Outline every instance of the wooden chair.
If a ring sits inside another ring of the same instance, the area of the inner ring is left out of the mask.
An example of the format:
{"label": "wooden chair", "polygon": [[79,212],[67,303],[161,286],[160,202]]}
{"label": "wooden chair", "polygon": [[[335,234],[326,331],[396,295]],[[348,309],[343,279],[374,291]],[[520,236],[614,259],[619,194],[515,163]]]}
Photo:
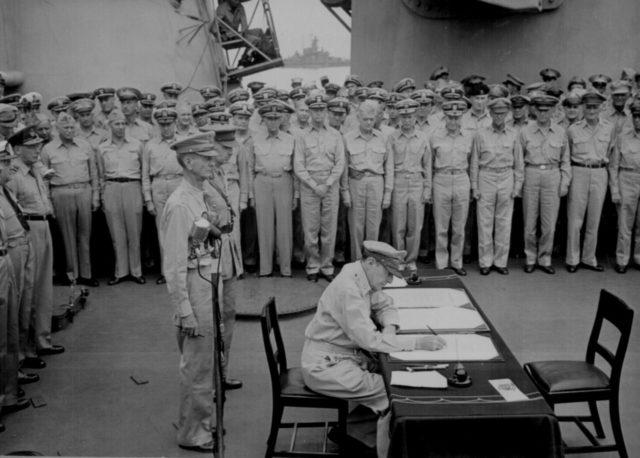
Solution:
{"label": "wooden chair", "polygon": [[[557,416],[560,421],[574,422],[592,445],[565,447],[565,454],[613,451],[617,451],[621,457],[628,457],[622,433],[619,412],[619,391],[621,371],[631,332],[634,311],[622,300],[605,290],[601,290],[595,321],[588,343],[585,361],[551,361],[531,362],[524,365],[524,369],[552,408],[557,404],[565,403],[588,402],[590,415],[584,416]],[[603,444],[598,440],[605,437],[596,401],[609,400],[610,418],[615,444]],[[616,350],[612,352],[598,341],[604,320],[611,323],[620,333]],[[596,354],[604,359],[610,366],[609,376],[595,365]],[[585,426],[584,422],[593,423],[596,436]]]}
{"label": "wooden chair", "polygon": [[[273,406],[270,432],[267,442],[266,458],[277,456],[282,457],[340,456],[339,453],[327,452],[327,438],[329,427],[337,426],[341,434],[346,434],[346,422],[348,411],[348,401],[325,396],[314,392],[305,387],[300,367],[287,367],[286,355],[278,321],[275,298],[271,297],[262,310],[261,323],[263,339],[271,378]],[[282,416],[285,407],[334,409],[338,410],[338,422],[304,422],[282,423]],[[298,428],[319,428],[324,427],[323,447],[322,452],[295,452],[295,444]],[[280,428],[293,428],[289,450],[274,451]]]}

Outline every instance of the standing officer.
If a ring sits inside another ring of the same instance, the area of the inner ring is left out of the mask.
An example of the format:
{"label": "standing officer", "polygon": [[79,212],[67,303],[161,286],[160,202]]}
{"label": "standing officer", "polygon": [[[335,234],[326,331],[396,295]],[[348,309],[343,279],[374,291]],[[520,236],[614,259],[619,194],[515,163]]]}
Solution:
{"label": "standing officer", "polygon": [[386,107],[386,119],[384,122],[384,124],[395,129],[400,128],[400,121],[399,114],[396,108],[396,104],[405,97],[397,92],[390,92],[385,103]]}
{"label": "standing officer", "polygon": [[[154,118],[159,127],[160,135],[152,138],[144,145],[142,153],[142,189],[146,210],[154,216],[159,239],[160,237],[160,219],[167,200],[182,180],[182,168],[177,161],[176,154],[170,145],[176,141],[175,124],[177,112],[170,108],[164,108],[154,110]],[[155,283],[160,284],[165,284],[165,279],[162,273]],[[162,245],[159,251],[162,257]]]}
{"label": "standing officer", "polygon": [[412,99],[403,99],[396,104],[400,119],[400,128],[396,130],[388,137],[388,148],[394,160],[394,188],[392,192],[391,209],[391,227],[393,244],[396,248],[407,252],[405,261],[412,276],[417,276],[417,270],[416,261],[418,257],[421,231],[424,218],[425,203],[431,203],[432,186],[432,162],[428,145],[428,135],[419,129],[416,120],[416,114],[420,106],[419,102]]}
{"label": "standing officer", "polygon": [[474,138],[470,166],[471,187],[473,196],[477,201],[478,239],[478,256],[481,275],[488,275],[492,267],[503,276],[508,274],[507,264],[509,253],[511,226],[514,198],[520,196],[523,182],[524,170],[521,145],[518,138],[518,131],[511,127],[506,126],[505,121],[511,107],[510,101],[505,98],[496,98],[487,103],[493,121],[491,127],[479,129]]}
{"label": "standing officer", "polygon": [[249,196],[250,206],[255,206],[257,219],[260,264],[259,277],[272,277],[274,250],[277,246],[281,277],[291,277],[292,242],[292,211],[297,205],[298,191],[294,189],[294,181],[292,175],[293,166],[294,136],[280,130],[284,108],[281,103],[272,102],[260,107],[259,111],[267,130],[253,133],[253,141],[248,150]]}
{"label": "standing officer", "polygon": [[[31,312],[31,328],[33,333],[26,351],[26,357],[38,359],[36,355],[52,355],[64,352],[64,346],[53,345],[51,341],[51,322],[53,302],[53,250],[48,221],[52,214],[52,208],[44,181],[36,165],[42,140],[38,137],[32,125],[15,133],[8,141],[18,156],[15,162],[17,171],[7,186],[15,195],[17,203],[24,210],[24,217],[28,222],[33,253],[34,270],[33,279],[33,298]],[[24,319],[26,323],[28,315]]]}
{"label": "standing officer", "polygon": [[608,169],[609,169],[611,197],[618,210],[618,230],[616,252],[616,272],[622,274],[626,273],[631,256],[632,236],[635,246],[633,257],[633,262],[636,269],[640,268],[640,211],[638,211],[640,202],[640,101],[637,100],[629,106],[634,126],[631,131],[621,133],[616,139]]}
{"label": "standing officer", "polygon": [[[465,225],[468,214],[470,194],[470,184],[468,172],[473,136],[470,130],[462,131],[460,119],[467,109],[466,99],[460,100],[448,100],[442,103],[442,109],[445,116],[445,127],[433,131],[429,139],[429,144],[433,161],[433,207],[436,236],[436,268],[441,269],[446,269],[450,263],[451,268],[456,274],[463,276],[467,274],[462,265],[462,253],[464,245],[465,231]],[[449,254],[449,239],[448,234],[451,225],[451,253]]]}
{"label": "standing officer", "polygon": [[96,89],[93,92],[94,99],[97,99],[101,109],[95,114],[95,120],[96,126],[104,130],[108,130],[108,116],[115,107],[115,94],[116,92],[114,88],[105,87]]}
{"label": "standing officer", "polygon": [[[184,178],[167,201],[161,217],[161,242],[164,252],[163,269],[170,298],[175,310],[173,321],[177,329],[178,346],[180,353],[180,364],[179,368],[180,390],[177,440],[180,447],[185,449],[212,453],[214,446],[212,438],[215,428],[212,424],[214,406],[213,365],[213,326],[211,274],[217,273],[218,260],[212,256],[213,248],[209,235],[221,235],[207,220],[213,220],[215,216],[205,200],[206,180],[211,178],[214,164],[213,158],[216,154],[213,143],[213,133],[202,133],[174,143],[172,147],[176,152],[178,163],[182,166]],[[190,234],[204,231],[204,236],[196,238]]]}
{"label": "standing officer", "polygon": [[127,136],[137,140],[142,143],[148,141],[154,134],[153,126],[146,122],[138,118],[139,102],[141,95],[140,91],[134,88],[126,87],[122,87],[117,90],[117,95],[121,105],[122,113],[125,117],[125,128]]}
{"label": "standing officer", "polygon": [[631,89],[626,81],[617,81],[611,84],[611,104],[606,110],[601,113],[601,117],[613,124],[615,131],[615,135],[619,134],[624,130],[632,130],[631,117],[627,108],[627,102],[631,94]]}
{"label": "standing officer", "polygon": [[109,285],[115,285],[121,282],[131,274],[135,282],[139,284],[147,283],[141,271],[140,240],[142,225],[143,197],[141,183],[142,146],[140,141],[126,133],[126,123],[124,113],[117,109],[109,114],[110,138],[99,146],[98,157],[101,173],[102,204],[111,236],[116,259],[115,274],[108,282]]}
{"label": "standing officer", "polygon": [[152,93],[142,93],[139,101],[140,105],[139,116],[141,120],[148,123],[152,125],[153,121],[153,110],[155,105],[156,99],[156,95]]}
{"label": "standing officer", "polygon": [[95,103],[92,99],[84,98],[83,99],[79,99],[72,103],[71,107],[71,111],[78,122],[79,127],[76,133],[77,136],[89,142],[93,149],[97,149],[100,143],[106,139],[108,135],[107,131],[100,128],[95,124],[93,111],[95,107]]}
{"label": "standing officer", "polygon": [[376,119],[378,108],[378,101],[367,100],[358,107],[357,112],[358,127],[344,134],[346,151],[345,169],[342,176],[340,187],[344,204],[348,211],[349,228],[351,239],[351,258],[358,261],[361,257],[361,248],[364,240],[378,240],[380,225],[382,217],[382,210],[390,207],[393,187],[393,159],[391,152],[387,150],[386,140],[383,134],[378,130],[373,128]]}
{"label": "standing officer", "polygon": [[[579,262],[581,267],[600,272],[605,268],[597,262],[596,253],[599,225],[608,182],[607,167],[616,129],[615,125],[600,119],[601,104],[606,101],[606,97],[595,91],[589,91],[582,96],[581,103],[584,107],[584,119],[575,123],[567,129],[567,134],[571,165],[571,182],[568,195],[566,268],[571,273],[576,272]],[[584,222],[585,227],[582,254],[580,248],[580,236]]]}
{"label": "standing officer", "polygon": [[94,148],[88,142],[76,136],[76,127],[73,118],[66,114],[61,114],[56,125],[59,134],[58,137],[43,147],[41,154],[41,160],[46,167],[56,171],[50,179],[51,199],[64,244],[67,267],[66,271],[69,280],[95,287],[100,284],[93,278],[91,270],[90,242],[92,222],[92,212],[97,211],[100,205],[98,172],[95,160]]}
{"label": "standing officer", "polygon": [[[532,105],[535,112],[536,119],[521,129],[520,136],[525,166],[525,173],[523,189],[523,208],[526,263],[524,269],[526,273],[532,273],[537,266],[547,274],[554,274],[555,270],[551,264],[551,256],[558,212],[561,197],[567,195],[571,177],[571,171],[565,130],[551,121],[552,109],[558,102],[557,98],[544,94],[540,94],[532,97]],[[536,235],[540,223],[540,238]]]}
{"label": "standing officer", "polygon": [[435,93],[428,89],[420,89],[413,92],[410,97],[419,104],[418,108],[415,115],[417,129],[428,135],[433,128],[433,127],[429,122],[429,118],[432,112]]}
{"label": "standing officer", "polygon": [[296,140],[294,163],[295,174],[300,181],[300,203],[305,249],[307,258],[306,269],[308,280],[317,282],[319,274],[332,282],[334,275],[333,258],[334,254],[340,196],[339,191],[339,181],[344,169],[344,145],[341,133],[325,124],[327,101],[324,95],[317,95],[307,98],[305,102],[310,111],[311,123],[308,130],[299,131]]}
{"label": "standing officer", "polygon": [[198,133],[197,129],[193,125],[193,121],[190,104],[184,102],[177,105],[176,111],[178,115],[176,122],[176,136],[179,138],[185,138],[194,135]]}

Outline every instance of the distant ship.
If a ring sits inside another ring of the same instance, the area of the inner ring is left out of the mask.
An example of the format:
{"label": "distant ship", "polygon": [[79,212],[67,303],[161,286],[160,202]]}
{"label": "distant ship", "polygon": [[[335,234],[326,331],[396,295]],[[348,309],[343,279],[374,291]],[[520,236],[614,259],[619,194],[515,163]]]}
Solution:
{"label": "distant ship", "polygon": [[312,39],[311,46],[303,49],[301,54],[297,51],[291,56],[283,60],[286,67],[308,68],[348,66],[351,60],[332,56],[328,52],[318,46],[318,39],[314,36]]}

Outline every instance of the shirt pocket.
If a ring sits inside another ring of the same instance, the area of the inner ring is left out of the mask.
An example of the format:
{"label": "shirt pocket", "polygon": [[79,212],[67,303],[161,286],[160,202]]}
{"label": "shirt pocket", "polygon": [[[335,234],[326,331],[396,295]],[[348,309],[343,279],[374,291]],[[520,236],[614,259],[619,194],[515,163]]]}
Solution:
{"label": "shirt pocket", "polygon": [[366,159],[364,145],[356,144],[350,146],[348,152],[349,164],[357,167],[362,166],[366,163]]}
{"label": "shirt pocket", "polygon": [[558,159],[560,158],[561,150],[563,145],[563,141],[561,139],[555,138],[551,138],[548,142],[548,150],[551,158],[552,157]]}

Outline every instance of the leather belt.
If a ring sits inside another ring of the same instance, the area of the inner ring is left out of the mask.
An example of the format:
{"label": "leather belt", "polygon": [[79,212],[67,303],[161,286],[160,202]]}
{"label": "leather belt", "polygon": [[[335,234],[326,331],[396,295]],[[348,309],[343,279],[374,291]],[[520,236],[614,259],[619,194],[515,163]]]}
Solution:
{"label": "leather belt", "polygon": [[49,185],[53,188],[65,188],[76,189],[83,188],[89,186],[90,182],[83,182],[79,183],[75,183],[61,184],[55,185],[53,184]]}
{"label": "leather belt", "polygon": [[513,170],[513,166],[507,166],[503,167],[480,167],[480,170],[484,171],[488,171],[497,173],[501,173],[509,170]]}
{"label": "leather belt", "polygon": [[314,350],[318,350],[330,353],[335,353],[344,355],[355,356],[359,355],[363,352],[358,348],[353,348],[351,349],[339,346],[326,342],[318,341],[309,339],[304,343],[307,347]]}
{"label": "leather belt", "polygon": [[626,167],[621,166],[618,168],[622,171],[624,171],[640,173],[640,168]]}
{"label": "leather belt", "polygon": [[370,171],[361,171],[353,169],[350,168],[348,173],[350,178],[357,180],[367,177],[373,177],[382,176],[382,174],[378,174]]}
{"label": "leather belt", "polygon": [[133,178],[107,178],[106,181],[113,182],[123,183],[130,182],[139,182],[140,180],[141,179]]}
{"label": "leather belt", "polygon": [[181,178],[184,176],[181,174],[164,174],[162,175],[156,175],[152,177],[152,180],[160,179],[163,180],[171,180],[179,178]]}
{"label": "leather belt", "polygon": [[579,163],[572,161],[571,162],[571,166],[587,168],[603,168],[607,166],[607,164],[603,162],[590,164]]}
{"label": "leather belt", "polygon": [[259,171],[261,172],[257,172],[257,174],[262,175],[273,178],[277,178],[285,175],[289,175],[291,173],[288,171],[275,172],[271,172]]}
{"label": "leather belt", "polygon": [[466,174],[468,170],[464,169],[446,168],[435,169],[435,173],[446,174],[455,175],[462,174]]}
{"label": "leather belt", "polygon": [[557,169],[560,167],[556,164],[530,164],[526,163],[525,167],[530,168],[534,168],[542,170],[552,170]]}
{"label": "leather belt", "polygon": [[397,171],[394,173],[394,177],[404,178],[406,179],[410,179],[418,177],[418,178],[422,178],[422,172],[413,172]]}
{"label": "leather belt", "polygon": [[48,215],[38,215],[28,214],[24,214],[24,219],[28,221],[45,221],[49,219],[51,217]]}

